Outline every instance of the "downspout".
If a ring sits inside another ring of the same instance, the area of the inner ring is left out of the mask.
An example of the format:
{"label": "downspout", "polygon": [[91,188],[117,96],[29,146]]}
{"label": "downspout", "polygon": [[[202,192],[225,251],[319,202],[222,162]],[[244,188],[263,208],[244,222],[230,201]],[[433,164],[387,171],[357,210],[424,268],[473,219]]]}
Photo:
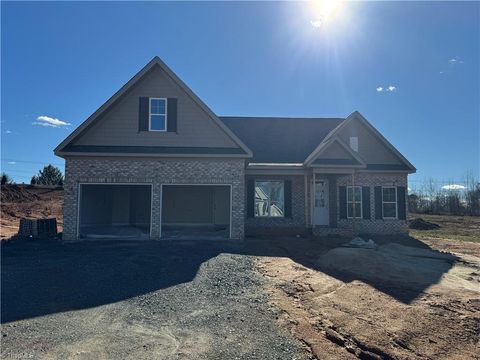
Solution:
{"label": "downspout", "polygon": [[[352,229],[353,235],[355,238],[356,234],[356,214],[355,207],[356,209],[355,190],[355,170],[353,170],[352,175],[352,204],[353,210]],[[348,192],[347,194],[347,199],[348,197]]]}
{"label": "downspout", "polygon": [[308,187],[307,189],[308,183],[308,175],[306,174],[304,174],[304,194],[305,202],[304,200],[305,207],[304,205],[305,217],[305,227],[307,228],[309,227],[308,210],[309,203],[308,200]]}

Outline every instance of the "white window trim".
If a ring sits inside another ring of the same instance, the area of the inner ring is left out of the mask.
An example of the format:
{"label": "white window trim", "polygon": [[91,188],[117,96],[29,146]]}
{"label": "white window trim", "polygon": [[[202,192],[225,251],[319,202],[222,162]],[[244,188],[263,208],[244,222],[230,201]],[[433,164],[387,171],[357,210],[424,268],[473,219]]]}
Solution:
{"label": "white window trim", "polygon": [[[266,179],[256,179],[254,182],[254,195],[253,193],[254,199],[254,217],[257,218],[285,218],[285,184],[284,180]],[[255,190],[257,186],[257,182],[281,182],[284,194],[283,202],[283,215],[281,216],[274,216],[270,215],[270,206],[268,206],[268,209],[269,215],[257,215],[255,212],[256,205]]]}
{"label": "white window trim", "polygon": [[[398,219],[398,205],[397,188],[394,186],[382,186],[382,218],[385,220],[394,220]],[[395,205],[395,217],[385,217],[383,213],[384,207],[384,203],[394,203]],[[384,195],[383,190],[388,188],[389,189],[394,189],[395,197],[395,201],[384,201],[383,197]]]}
{"label": "white window trim", "polygon": [[[168,126],[168,117],[167,115],[168,111],[167,106],[168,108],[168,103],[167,98],[149,98],[149,131],[156,132],[167,132]],[[165,128],[164,130],[160,130],[152,129],[151,126],[151,116],[154,115],[164,115],[165,117]],[[163,114],[152,114],[151,112],[151,108],[152,100],[164,100],[165,102],[165,113]]]}
{"label": "white window trim", "polygon": [[[354,218],[353,216],[349,216],[348,213],[349,204],[360,203],[360,214],[356,214],[355,219],[362,219],[363,217],[363,199],[362,188],[363,187],[355,185],[357,186],[347,186],[346,200],[347,206],[347,219],[352,219]],[[354,201],[349,201],[348,198],[348,189],[350,188],[359,188],[360,192],[360,200],[359,202],[355,201],[355,195],[356,194],[352,193],[352,200]]]}

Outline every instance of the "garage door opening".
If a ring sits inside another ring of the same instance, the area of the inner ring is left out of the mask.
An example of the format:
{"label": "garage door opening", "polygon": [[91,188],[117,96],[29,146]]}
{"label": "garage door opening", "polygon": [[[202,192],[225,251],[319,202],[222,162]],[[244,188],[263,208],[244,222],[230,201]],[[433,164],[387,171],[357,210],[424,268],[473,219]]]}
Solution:
{"label": "garage door opening", "polygon": [[169,239],[225,239],[230,237],[230,230],[231,190],[230,186],[222,185],[162,185],[162,238]]}
{"label": "garage door opening", "polygon": [[79,221],[79,238],[84,239],[134,239],[142,240],[150,238],[151,215],[151,185],[87,184],[82,184],[80,188]]}

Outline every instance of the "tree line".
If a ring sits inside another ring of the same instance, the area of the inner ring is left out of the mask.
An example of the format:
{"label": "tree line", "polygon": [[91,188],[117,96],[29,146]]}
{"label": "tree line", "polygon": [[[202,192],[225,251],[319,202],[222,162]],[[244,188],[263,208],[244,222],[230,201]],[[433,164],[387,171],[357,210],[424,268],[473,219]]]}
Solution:
{"label": "tree line", "polygon": [[440,186],[435,180],[431,179],[426,181],[416,189],[409,189],[408,201],[409,212],[414,213],[434,214],[443,215],[459,215],[480,216],[480,182],[474,176],[467,176],[466,180],[462,186],[450,184],[451,185]]}
{"label": "tree line", "polygon": [[[38,174],[32,176],[30,184],[49,185],[54,185],[63,186],[64,181],[64,177],[60,169],[50,164],[39,170]],[[8,174],[3,172],[1,175],[1,185],[10,184],[14,183],[13,179]]]}

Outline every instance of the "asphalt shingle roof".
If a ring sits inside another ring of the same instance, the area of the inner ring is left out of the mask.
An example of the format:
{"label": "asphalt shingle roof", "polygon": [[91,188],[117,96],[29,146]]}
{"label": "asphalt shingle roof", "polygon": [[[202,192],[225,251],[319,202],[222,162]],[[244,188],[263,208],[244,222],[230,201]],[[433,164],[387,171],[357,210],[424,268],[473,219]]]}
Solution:
{"label": "asphalt shingle roof", "polygon": [[253,158],[250,162],[261,163],[302,163],[307,157],[321,142],[325,137],[345,119],[339,118],[291,118],[269,117],[229,117],[221,116],[220,119],[253,151]]}

